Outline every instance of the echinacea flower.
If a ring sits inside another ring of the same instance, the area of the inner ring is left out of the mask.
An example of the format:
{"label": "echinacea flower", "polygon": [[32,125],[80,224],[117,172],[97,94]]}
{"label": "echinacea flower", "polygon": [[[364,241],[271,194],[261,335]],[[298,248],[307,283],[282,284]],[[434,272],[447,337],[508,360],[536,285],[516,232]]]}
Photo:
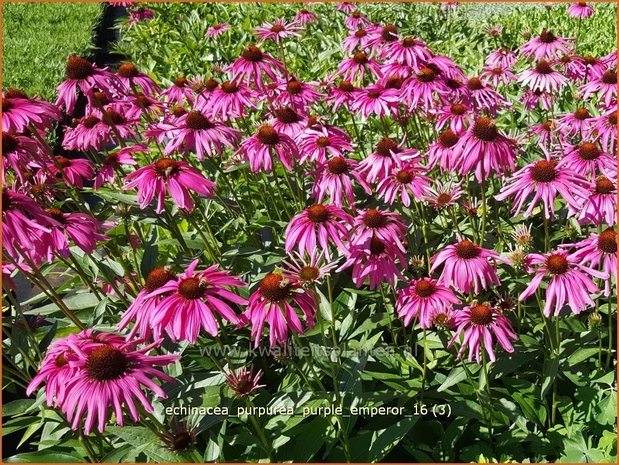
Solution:
{"label": "echinacea flower", "polygon": [[22,133],[31,125],[39,129],[46,129],[55,121],[60,120],[61,116],[60,112],[56,106],[44,101],[28,97],[23,91],[14,88],[10,88],[2,94],[2,130],[6,132],[13,132]]}
{"label": "echinacea flower", "polygon": [[212,38],[217,37],[227,31],[231,29],[231,26],[227,23],[217,23],[207,29],[206,34],[207,36]]}
{"label": "echinacea flower", "polygon": [[279,106],[290,106],[305,113],[308,105],[317,101],[322,95],[316,89],[315,83],[308,82],[304,82],[292,76],[285,79],[280,79],[273,84],[273,89],[274,95],[268,99],[272,100],[273,104]]}
{"label": "echinacea flower", "polygon": [[617,111],[616,106],[607,112],[596,118],[590,119],[591,123],[585,137],[590,138],[595,138],[596,142],[599,142],[604,150],[609,153],[615,153],[617,136]]}
{"label": "echinacea flower", "polygon": [[376,77],[380,78],[382,75],[379,63],[364,52],[355,52],[352,56],[341,61],[338,66],[337,76],[341,76],[345,80],[352,82],[362,82],[366,75],[366,72],[370,72]]}
{"label": "echinacea flower", "polygon": [[402,94],[404,101],[411,109],[415,109],[419,107],[426,110],[432,108],[436,97],[447,93],[447,88],[442,78],[437,73],[435,68],[424,66],[415,74],[405,81],[403,85]]}
{"label": "echinacea flower", "polygon": [[261,44],[268,40],[272,40],[276,44],[280,44],[284,38],[296,36],[296,37],[300,37],[299,31],[302,29],[296,22],[288,23],[283,19],[277,19],[272,23],[266,22],[255,28],[255,34],[259,39],[259,44]]}
{"label": "echinacea flower", "polygon": [[570,39],[555,36],[550,30],[544,29],[540,35],[535,37],[520,47],[520,53],[527,58],[534,57],[538,60],[546,60],[555,58],[559,56],[559,54],[570,54],[573,45]]}
{"label": "echinacea flower", "polygon": [[551,92],[558,92],[567,81],[567,79],[562,74],[555,70],[549,62],[545,60],[542,60],[537,62],[534,68],[523,71],[518,78],[519,82],[534,91]]}
{"label": "echinacea flower", "polygon": [[461,187],[461,182],[457,183],[453,181],[449,181],[444,183],[437,179],[434,186],[426,193],[425,199],[433,208],[443,208],[455,205],[460,198],[465,194]]}
{"label": "echinacea flower", "polygon": [[231,74],[231,81],[243,80],[249,83],[255,82],[259,89],[264,87],[264,75],[268,76],[272,81],[277,81],[278,76],[286,73],[284,65],[270,55],[263,52],[254,45],[248,45],[243,51],[241,56],[224,70]]}
{"label": "echinacea flower", "polygon": [[486,117],[479,117],[475,122],[460,138],[457,144],[453,147],[454,167],[460,174],[465,175],[474,169],[476,178],[480,183],[494,172],[505,174],[509,171],[514,170],[515,148],[515,142],[500,133],[494,121]]}
{"label": "echinacea flower", "polygon": [[295,333],[304,334],[304,327],[294,307],[300,309],[304,316],[305,326],[309,329],[314,328],[317,302],[311,290],[305,289],[297,282],[285,277],[281,274],[275,273],[269,273],[262,279],[258,288],[251,294],[246,312],[241,317],[241,323],[251,323],[251,337],[254,342],[255,348],[259,346],[262,336],[265,323],[269,324],[269,347],[286,344],[289,330]]}
{"label": "echinacea flower", "polygon": [[193,105],[196,97],[194,91],[189,84],[189,80],[183,76],[179,76],[174,80],[172,85],[162,91],[161,96],[170,104],[174,103],[179,106],[183,106],[186,101],[189,105]]}
{"label": "echinacea flower", "polygon": [[557,120],[556,124],[556,128],[566,135],[570,136],[578,134],[581,135],[586,132],[590,122],[592,121],[592,116],[586,108],[581,107],[572,112],[566,114]]}
{"label": "echinacea flower", "polygon": [[191,345],[195,343],[202,329],[215,338],[220,332],[215,313],[233,324],[238,324],[240,320],[234,310],[230,307],[230,303],[243,306],[247,304],[247,300],[230,291],[228,287],[245,287],[246,283],[233,276],[226,270],[218,270],[218,265],[213,265],[202,271],[195,271],[200,260],[194,260],[177,280],[170,280],[156,290],[144,297],[151,298],[161,295],[165,295],[158,304],[156,313],[152,317],[152,325],[163,329],[173,341],[188,341]]}
{"label": "echinacea flower", "polygon": [[477,295],[483,289],[487,289],[492,285],[500,284],[496,269],[496,262],[511,263],[497,252],[483,248],[466,239],[459,239],[457,243],[447,246],[432,257],[431,273],[437,270],[442,264],[444,266],[437,283],[453,287],[463,293],[469,293],[472,288]]}
{"label": "echinacea flower", "polygon": [[351,108],[353,111],[357,112],[367,119],[370,115],[374,115],[378,117],[382,117],[390,115],[398,105],[400,100],[398,90],[393,88],[387,88],[378,84],[368,86],[359,92],[352,103]]}
{"label": "echinacea flower", "polygon": [[156,434],[166,447],[169,450],[173,452],[182,452],[192,448],[196,445],[197,426],[190,427],[187,420],[179,421],[175,416],[170,428],[164,431],[157,431]]}
{"label": "echinacea flower", "polygon": [[472,362],[474,356],[477,363],[481,364],[482,350],[486,352],[491,361],[496,361],[496,356],[494,352],[494,347],[496,340],[504,350],[510,353],[515,350],[509,340],[517,340],[517,336],[513,330],[511,323],[507,317],[488,303],[479,303],[475,301],[468,306],[454,312],[453,321],[456,328],[455,333],[449,344],[450,348],[463,335],[460,349],[458,353],[458,359],[468,350],[468,361]]}
{"label": "echinacea flower", "polygon": [[194,205],[189,189],[201,195],[211,198],[216,187],[215,183],[207,179],[198,171],[185,162],[174,160],[170,158],[161,158],[154,163],[141,168],[130,174],[124,180],[129,182],[123,186],[123,190],[136,188],[140,208],[146,209],[156,195],[157,200],[156,213],[164,212],[164,203],[167,190],[174,201],[180,208],[191,211]]}
{"label": "echinacea flower", "polygon": [[372,238],[376,238],[384,242],[395,245],[400,251],[405,252],[406,234],[408,228],[404,225],[402,216],[387,210],[380,210],[371,208],[366,210],[361,210],[354,221],[355,228],[351,239],[352,245],[368,245]]}
{"label": "echinacea flower", "polygon": [[346,243],[350,242],[350,226],[353,221],[352,217],[339,207],[328,205],[314,204],[293,218],[285,229],[285,249],[288,254],[295,248],[302,254],[306,252],[311,255],[318,245],[325,251],[325,255],[328,259],[331,257],[330,246],[332,242],[342,253],[346,253],[347,249]]}
{"label": "echinacea flower", "polygon": [[130,10],[129,15],[128,24],[141,21],[153,19],[154,17],[154,11],[148,8],[142,7],[138,7],[138,8]]}
{"label": "echinacea flower", "polygon": [[460,138],[452,129],[446,129],[440,133],[436,141],[432,143],[428,149],[427,155],[428,157],[428,167],[431,169],[438,165],[443,172],[453,172],[455,162],[454,157],[454,147],[457,145]]}
{"label": "echinacea flower", "polygon": [[354,194],[353,179],[363,188],[368,195],[371,193],[371,189],[356,169],[358,162],[354,160],[343,157],[333,157],[326,162],[319,165],[314,173],[316,178],[312,192],[312,196],[321,204],[323,200],[328,199],[330,203],[338,207],[342,207],[345,198],[349,206],[353,206],[355,199]]}
{"label": "echinacea flower", "polygon": [[112,99],[115,93],[122,95],[125,93],[125,87],[117,76],[106,69],[108,68],[99,68],[87,60],[76,55],[70,55],[67,61],[66,68],[66,77],[63,83],[58,86],[58,97],[56,105],[65,109],[67,114],[72,115],[74,111],[78,95],[78,88],[87,98],[92,99],[94,90],[98,89],[104,93],[108,98]]}
{"label": "echinacea flower", "polygon": [[117,150],[108,152],[104,161],[95,178],[93,185],[94,189],[98,189],[106,182],[111,184],[114,183],[116,171],[123,165],[130,166],[134,166],[138,163],[131,154],[137,152],[146,152],[150,149],[141,145],[134,145],[136,146],[123,147]]}
{"label": "echinacea flower", "polygon": [[509,197],[514,197],[514,204],[513,208],[514,214],[518,214],[528,200],[528,206],[523,215],[529,217],[541,199],[544,216],[549,219],[554,218],[555,210],[555,199],[559,193],[571,208],[576,208],[580,199],[588,196],[586,179],[566,166],[558,166],[557,160],[540,160],[528,164],[513,175],[495,198],[502,201]]}
{"label": "echinacea flower", "polygon": [[568,15],[572,17],[580,19],[584,19],[588,18],[592,16],[594,12],[594,10],[592,6],[586,2],[575,2],[570,5],[567,11]]}
{"label": "echinacea flower", "polygon": [[403,205],[408,208],[411,204],[411,196],[419,201],[423,200],[426,194],[430,189],[431,180],[426,174],[426,169],[414,163],[409,162],[403,165],[400,170],[394,170],[393,174],[385,178],[379,182],[376,188],[377,196],[382,199],[388,204],[392,205],[398,197]]}
{"label": "echinacea flower", "polygon": [[75,186],[82,189],[85,180],[91,180],[94,176],[94,169],[91,162],[85,159],[71,159],[61,156],[56,156],[53,163],[48,164],[48,168],[54,176],[61,177],[67,186]]}
{"label": "echinacea flower", "polygon": [[434,111],[439,116],[435,124],[437,130],[441,130],[449,123],[449,129],[457,135],[464,131],[466,128],[474,123],[474,117],[470,107],[463,102],[452,103]]}
{"label": "echinacea flower", "polygon": [[566,148],[565,156],[558,162],[557,167],[565,166],[582,175],[593,180],[597,175],[606,171],[616,169],[617,165],[616,159],[609,154],[601,150],[596,143],[589,141],[584,141],[577,145],[570,145]]}
{"label": "echinacea flower", "polygon": [[506,67],[498,66],[488,66],[483,68],[480,77],[484,85],[488,86],[490,85],[496,88],[501,84],[507,85],[511,82],[516,80],[516,76],[512,70]]}
{"label": "echinacea flower", "polygon": [[590,224],[598,226],[605,222],[609,227],[617,223],[617,189],[616,182],[605,176],[599,176],[595,181],[588,192],[582,198],[578,199],[577,204],[571,207],[577,213],[579,223],[583,225]]}
{"label": "echinacea flower", "polygon": [[499,93],[487,85],[478,77],[473,77],[468,79],[466,85],[467,91],[467,100],[471,105],[473,109],[479,113],[484,112],[490,113],[491,116],[496,117],[497,112],[504,107],[509,107],[510,103]]}
{"label": "echinacea flower", "polygon": [[616,69],[609,69],[602,74],[591,78],[590,81],[583,85],[579,90],[582,94],[582,98],[586,100],[591,94],[596,94],[601,102],[603,100],[606,106],[610,106],[612,101],[617,99],[617,74]]}
{"label": "echinacea flower", "polygon": [[244,82],[224,81],[212,92],[207,105],[201,108],[215,119],[227,120],[241,117],[247,115],[247,110],[256,108],[255,104],[252,99],[255,95]]}
{"label": "echinacea flower", "polygon": [[355,100],[356,96],[360,91],[360,89],[352,84],[349,80],[343,80],[336,86],[332,87],[330,94],[326,98],[327,103],[331,104],[332,111],[337,111],[342,105],[346,105],[350,109],[352,102]]}
{"label": "echinacea flower", "polygon": [[297,13],[294,18],[294,23],[305,25],[305,24],[318,21],[318,18],[315,13],[306,9],[302,9],[297,12]]}
{"label": "echinacea flower", "polygon": [[362,51],[366,49],[367,45],[368,38],[368,31],[363,28],[354,29],[350,28],[350,34],[342,40],[342,48],[345,53],[350,54],[354,53],[358,50]]}
{"label": "echinacea flower", "polygon": [[320,283],[337,265],[337,260],[333,261],[328,261],[325,250],[318,252],[316,248],[311,254],[298,254],[290,255],[288,259],[281,260],[286,267],[281,270],[284,277],[296,281],[300,284],[305,287]]}
{"label": "echinacea flower", "polygon": [[426,63],[433,55],[426,43],[418,39],[411,37],[405,37],[396,41],[392,41],[388,45],[384,47],[383,56],[388,59],[388,62],[396,62],[410,67],[417,70],[421,65]]}
{"label": "echinacea flower", "polygon": [[303,133],[298,136],[297,141],[300,156],[299,160],[301,164],[307,161],[321,163],[325,163],[328,158],[339,157],[343,155],[345,151],[351,152],[353,149],[351,138],[343,131],[335,128],[322,126],[320,129],[306,129]]}
{"label": "echinacea flower", "polygon": [[438,312],[442,312],[451,308],[455,304],[460,303],[460,300],[448,287],[438,284],[436,280],[429,278],[421,278],[410,282],[406,288],[398,290],[398,295],[396,303],[396,308],[398,315],[403,321],[404,326],[409,326],[414,319],[419,322],[421,328],[430,328],[433,324],[434,315]]}
{"label": "echinacea flower", "polygon": [[517,54],[514,52],[504,47],[502,47],[492,52],[487,58],[485,63],[489,66],[499,66],[505,68],[510,68],[516,63],[517,59]]}
{"label": "echinacea flower", "polygon": [[590,295],[601,292],[590,277],[608,279],[608,273],[595,270],[580,263],[573,255],[569,255],[564,249],[544,254],[529,254],[525,260],[526,268],[530,271],[534,271],[535,275],[526,289],[519,295],[519,300],[523,301],[535,293],[543,280],[549,276],[549,280],[545,295],[545,303],[543,313],[547,318],[552,314],[557,317],[566,302],[574,314],[578,314],[588,307],[595,305]]}
{"label": "echinacea flower", "polygon": [[255,374],[253,366],[248,370],[244,367],[243,367],[224,375],[228,385],[237,397],[246,397],[265,385],[259,383],[263,375],[263,370],[258,370]]}
{"label": "echinacea flower", "polygon": [[388,176],[392,173],[394,169],[399,169],[404,162],[412,160],[419,152],[415,149],[406,149],[400,144],[389,137],[383,137],[376,145],[374,151],[366,158],[360,162],[358,172],[365,177],[366,181],[370,183]]}
{"label": "echinacea flower", "polygon": [[124,63],[119,66],[117,73],[120,80],[125,86],[127,92],[134,91],[136,86],[139,86],[147,95],[155,95],[161,92],[161,88],[154,82],[154,80],[144,73],[139,70],[133,63]]}
{"label": "echinacea flower", "polygon": [[282,132],[279,132],[273,125],[265,124],[259,127],[256,133],[241,143],[235,155],[241,155],[250,162],[250,167],[253,172],[258,172],[262,170],[269,173],[273,168],[273,162],[272,157],[275,153],[284,167],[289,170],[292,169],[293,162],[299,155],[297,146],[291,137]]}

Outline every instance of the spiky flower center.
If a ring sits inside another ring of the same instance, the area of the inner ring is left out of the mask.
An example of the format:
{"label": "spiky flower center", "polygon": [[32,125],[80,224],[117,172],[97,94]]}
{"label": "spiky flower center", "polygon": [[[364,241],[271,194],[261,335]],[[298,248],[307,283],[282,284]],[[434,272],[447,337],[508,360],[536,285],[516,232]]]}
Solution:
{"label": "spiky flower center", "polygon": [[280,302],[288,298],[291,293],[292,284],[281,275],[275,273],[271,273],[264,277],[260,283],[259,290],[263,297],[272,302]]}
{"label": "spiky flower center", "polygon": [[174,84],[176,87],[183,88],[187,86],[189,82],[186,78],[181,76],[182,77],[179,77],[174,80]]}
{"label": "spiky flower center", "polygon": [[492,142],[497,138],[498,134],[498,130],[495,123],[492,119],[485,117],[480,117],[474,124],[473,129],[473,133],[476,138],[486,142]]}
{"label": "spiky flower center", "polygon": [[259,48],[254,45],[250,45],[246,47],[242,53],[242,57],[246,60],[254,63],[262,61],[263,57],[263,52]]}
{"label": "spiky flower center", "polygon": [[9,111],[14,107],[13,103],[8,100],[6,98],[2,100],[2,111],[3,113],[7,113]]}
{"label": "spiky flower center", "polygon": [[186,118],[185,122],[186,126],[190,129],[197,130],[206,130],[214,128],[215,126],[208,118],[203,115],[200,111],[195,110],[189,112]]}
{"label": "spiky flower center", "polygon": [[478,304],[470,307],[470,321],[474,324],[480,326],[486,326],[492,323],[494,318],[494,313],[491,307],[487,305],[483,304]]}
{"label": "spiky flower center", "polygon": [[5,98],[10,99],[15,98],[28,99],[28,98],[27,94],[23,91],[19,89],[13,88],[8,88],[6,92],[5,93]]}
{"label": "spiky flower center", "polygon": [[358,38],[362,38],[366,36],[367,35],[367,31],[364,29],[359,29],[355,32],[354,36]]}
{"label": "spiky flower center", "polygon": [[355,88],[350,81],[344,80],[342,80],[338,87],[340,91],[345,92],[351,92],[355,91]]}
{"label": "spiky flower center", "polygon": [[239,88],[234,82],[228,81],[226,81],[221,84],[221,90],[225,93],[230,94],[238,92]]}
{"label": "spiky flower center", "polygon": [[386,226],[389,220],[387,215],[376,209],[368,209],[363,216],[362,222],[369,228],[376,229]]}
{"label": "spiky flower center", "polygon": [[88,116],[81,119],[80,122],[81,125],[88,129],[91,129],[95,127],[100,122],[99,118],[98,118],[94,116]]}
{"label": "spiky flower center", "polygon": [[299,272],[299,276],[300,280],[306,282],[310,282],[314,281],[318,279],[320,275],[320,270],[316,267],[307,265],[301,268]]}
{"label": "spiky flower center", "polygon": [[118,75],[124,78],[134,78],[138,76],[139,75],[139,71],[138,69],[134,64],[130,63],[123,63],[118,69]]}
{"label": "spiky flower center", "polygon": [[450,193],[445,193],[445,192],[438,195],[436,202],[438,206],[443,206],[447,205],[451,201],[453,197]]}
{"label": "spiky flower center", "polygon": [[542,74],[549,74],[553,72],[553,70],[549,62],[545,60],[541,60],[536,64],[535,69],[537,73]]}
{"label": "spiky flower center", "polygon": [[151,106],[152,106],[152,102],[150,100],[144,93],[140,92],[138,92],[136,96],[136,100],[139,107],[142,108],[147,108]]}
{"label": "spiky flower center", "polygon": [[175,279],[175,275],[170,271],[163,267],[158,267],[150,271],[146,278],[145,282],[145,286],[146,290],[150,293],[158,289],[163,286],[171,280]]}
{"label": "spiky flower center", "polygon": [[352,59],[356,64],[363,65],[367,64],[369,60],[366,54],[362,52],[358,52],[353,55]]}
{"label": "spiky flower center", "polygon": [[285,108],[275,109],[274,113],[279,122],[286,124],[291,124],[299,122],[301,119],[299,115],[297,114],[295,110],[289,107],[283,107]]}
{"label": "spiky flower center", "polygon": [[173,175],[179,172],[180,166],[178,162],[169,158],[163,158],[154,163],[155,173],[159,176],[164,178],[168,178]]}
{"label": "spiky flower center", "polygon": [[396,178],[399,183],[403,184],[407,184],[411,183],[414,178],[413,174],[407,170],[401,170],[396,174]]}
{"label": "spiky flower center", "polygon": [[612,126],[616,126],[617,124],[617,111],[613,111],[615,112],[610,113],[608,117],[608,124]]}
{"label": "spiky flower center", "polygon": [[377,237],[373,236],[370,241],[370,251],[371,255],[379,255],[383,253],[385,251],[386,247],[385,243],[379,239]]}
{"label": "spiky flower center", "polygon": [[556,38],[554,34],[550,31],[546,29],[544,29],[540,35],[539,38],[540,41],[547,44],[552,43],[556,41]]}
{"label": "spiky flower center", "polygon": [[598,248],[605,253],[610,254],[616,254],[617,250],[616,234],[614,230],[608,229],[601,233],[598,237]]}
{"label": "spiky flower center", "polygon": [[276,130],[272,126],[268,125],[264,125],[259,128],[257,135],[257,138],[260,143],[273,146],[279,143],[280,137]]}
{"label": "spiky flower center", "polygon": [[503,71],[504,70],[500,67],[496,67],[491,70],[492,74],[497,75],[502,75]]}
{"label": "spiky flower center", "polygon": [[203,297],[205,290],[205,282],[197,277],[191,277],[180,280],[178,287],[178,293],[183,297],[189,300],[195,300]]}
{"label": "spiky flower center", "polygon": [[348,163],[341,157],[335,157],[327,162],[327,167],[328,171],[332,174],[339,175],[347,173],[349,169]]}
{"label": "spiky flower center", "polygon": [[127,355],[118,349],[108,345],[102,345],[91,352],[88,356],[86,363],[86,371],[91,379],[101,382],[115,380],[121,378],[129,368],[130,364]]}
{"label": "spiky flower center", "polygon": [[415,39],[410,37],[406,37],[401,42],[403,47],[410,48],[416,45],[416,41]]}
{"label": "spiky flower center", "polygon": [[546,260],[546,266],[549,272],[553,274],[558,275],[563,274],[567,272],[569,268],[569,263],[567,259],[563,255],[559,254],[551,254]]}
{"label": "spiky flower center", "polygon": [[204,88],[207,92],[211,92],[218,88],[220,84],[219,83],[216,79],[212,78],[209,78],[204,84]]}
{"label": "spiky flower center", "polygon": [[94,70],[93,65],[87,60],[76,55],[71,55],[68,59],[66,65],[66,78],[76,80],[82,80],[87,78],[94,74]]}
{"label": "spiky flower center", "polygon": [[596,186],[595,190],[596,194],[609,194],[614,192],[615,188],[611,180],[605,177],[601,177],[596,180]]}
{"label": "spiky flower center", "polygon": [[60,169],[61,170],[65,169],[71,166],[73,162],[69,159],[64,157],[57,157],[55,161],[56,167]]}
{"label": "spiky flower center", "polygon": [[585,142],[580,145],[578,151],[579,157],[584,160],[589,161],[595,160],[601,155],[601,151],[596,144],[589,142]]}
{"label": "spiky flower center", "polygon": [[451,129],[447,129],[441,133],[438,139],[441,146],[449,148],[456,145],[459,139],[455,132],[454,133]]}
{"label": "spiky flower center", "polygon": [[176,433],[167,440],[169,444],[169,448],[174,451],[183,451],[189,449],[193,445],[195,441],[195,437],[191,432],[187,431],[182,431]]}
{"label": "spiky flower center", "polygon": [[180,106],[177,106],[173,108],[171,112],[174,116],[178,118],[178,117],[182,116],[187,112],[186,109]]}
{"label": "spiky flower center", "polygon": [[103,123],[108,126],[113,126],[120,125],[125,123],[125,119],[121,114],[116,111],[112,109],[109,109],[104,112],[102,120]]}
{"label": "spiky flower center", "polygon": [[616,71],[610,70],[609,70],[604,73],[602,77],[602,81],[604,84],[615,85],[617,84],[617,75]]}
{"label": "spiky flower center", "polygon": [[461,88],[462,86],[462,84],[458,81],[454,79],[446,79],[445,82],[446,86],[450,89],[453,90],[457,90]]}
{"label": "spiky flower center", "polygon": [[10,134],[6,132],[2,132],[2,149],[3,153],[11,153],[17,150],[19,144],[18,139],[14,137]]}
{"label": "spiky flower center", "polygon": [[282,32],[285,31],[285,27],[283,25],[279,24],[274,24],[270,29],[270,31],[277,34]]}
{"label": "spiky flower center", "polygon": [[385,137],[380,140],[376,146],[375,151],[378,155],[385,157],[391,157],[393,153],[398,153],[400,150],[397,143],[392,139],[388,137]]}
{"label": "spiky flower center", "polygon": [[462,240],[456,244],[455,247],[456,257],[463,259],[472,259],[478,257],[481,253],[481,249],[469,240]]}
{"label": "spiky flower center", "polygon": [[542,183],[548,183],[553,181],[557,178],[558,174],[556,167],[557,163],[553,160],[549,161],[545,160],[540,160],[534,164],[530,171],[531,177],[534,181]]}
{"label": "spiky flower center", "polygon": [[389,76],[385,84],[385,88],[388,89],[398,89],[398,90],[402,87],[403,83],[403,79],[399,76]]}
{"label": "spiky flower center", "polygon": [[480,77],[471,77],[467,82],[467,88],[472,91],[475,91],[480,90],[484,88],[484,86],[482,82],[479,78]]}
{"label": "spiky flower center", "polygon": [[67,365],[68,363],[66,356],[67,352],[64,352],[62,353],[56,357],[55,364],[55,365],[57,368],[61,368]]}
{"label": "spiky flower center", "polygon": [[65,221],[64,215],[60,209],[56,208],[49,208],[45,210],[49,216],[56,221],[64,225]]}
{"label": "spiky flower center", "polygon": [[458,116],[462,115],[466,112],[466,108],[464,105],[460,104],[452,104],[450,108],[450,112],[454,115],[458,115]]}
{"label": "spiky flower center", "polygon": [[589,118],[590,118],[590,114],[587,109],[583,108],[578,108],[573,114],[574,118],[580,121],[583,121]]}
{"label": "spiky flower center", "polygon": [[572,62],[572,60],[570,56],[566,54],[565,54],[561,57],[560,62],[564,64],[568,64]]}
{"label": "spiky flower center", "polygon": [[420,279],[422,280],[417,281],[415,285],[415,292],[418,296],[423,297],[428,297],[432,295],[436,292],[436,288],[435,284],[430,281],[425,279]]}
{"label": "spiky flower center", "polygon": [[382,39],[387,42],[392,42],[398,39],[398,30],[393,24],[389,23],[382,29],[381,36]]}
{"label": "spiky flower center", "polygon": [[331,142],[329,137],[322,136],[316,139],[316,145],[323,148],[328,146],[331,145]]}
{"label": "spiky flower center", "polygon": [[312,222],[317,223],[321,223],[325,222],[329,219],[330,215],[328,209],[324,205],[316,204],[311,206],[307,210],[307,216]]}
{"label": "spiky flower center", "polygon": [[417,74],[417,78],[420,82],[427,83],[433,82],[436,78],[436,74],[435,72],[432,68],[428,67],[422,67]]}
{"label": "spiky flower center", "polygon": [[302,84],[298,81],[295,79],[291,79],[287,84],[286,89],[288,93],[292,95],[296,95],[302,92]]}
{"label": "spiky flower center", "polygon": [[381,96],[381,92],[379,91],[368,91],[367,93],[367,97],[373,99],[377,99]]}
{"label": "spiky flower center", "polygon": [[584,60],[585,65],[590,66],[596,64],[598,60],[594,57],[590,55],[586,55],[588,56],[583,57],[583,62]]}

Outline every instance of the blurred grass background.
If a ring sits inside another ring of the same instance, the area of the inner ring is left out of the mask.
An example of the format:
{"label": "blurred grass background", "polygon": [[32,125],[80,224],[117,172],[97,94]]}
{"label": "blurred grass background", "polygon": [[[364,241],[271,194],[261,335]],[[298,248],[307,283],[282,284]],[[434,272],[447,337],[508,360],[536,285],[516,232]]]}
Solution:
{"label": "blurred grass background", "polygon": [[101,16],[103,4],[75,2],[49,3],[45,2],[4,2],[2,10],[2,56],[3,88],[14,87],[24,90],[29,96],[38,95],[49,100],[55,99],[57,85],[64,79],[64,67],[69,53],[88,55],[92,48],[94,30]]}

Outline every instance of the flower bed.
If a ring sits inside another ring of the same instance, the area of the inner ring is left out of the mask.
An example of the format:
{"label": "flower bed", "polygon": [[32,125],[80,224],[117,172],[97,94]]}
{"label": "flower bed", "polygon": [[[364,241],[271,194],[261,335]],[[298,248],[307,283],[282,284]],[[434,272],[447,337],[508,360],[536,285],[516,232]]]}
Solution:
{"label": "flower bed", "polygon": [[[8,87],[3,93],[3,247],[5,391],[21,398],[4,405],[5,433],[23,432],[23,451],[13,461],[315,461],[400,462],[511,461],[613,461],[616,457],[615,335],[616,319],[616,52],[590,40],[595,24],[616,35],[607,5],[574,4],[508,13],[505,27],[473,24],[455,3],[421,5],[425,19],[407,14],[408,5],[384,6],[342,4],[270,5],[267,12],[242,4],[134,6],[119,49],[134,59],[113,70],[96,66],[81,56],[70,54],[54,105]],[[65,126],[61,152],[53,152],[45,138],[56,121]],[[40,294],[21,300],[11,279],[26,276]],[[542,16],[524,38],[509,29],[526,14]],[[79,98],[87,103],[85,116],[73,117]],[[51,284],[48,275],[63,272],[65,284]],[[180,32],[169,28],[181,14]]]}

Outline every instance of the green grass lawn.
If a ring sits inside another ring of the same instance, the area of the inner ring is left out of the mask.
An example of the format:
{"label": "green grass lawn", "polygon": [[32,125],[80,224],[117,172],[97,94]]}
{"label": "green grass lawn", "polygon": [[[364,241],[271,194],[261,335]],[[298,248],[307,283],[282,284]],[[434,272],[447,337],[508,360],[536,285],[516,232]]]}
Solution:
{"label": "green grass lawn", "polygon": [[73,2],[59,3],[15,2],[5,3],[2,10],[2,37],[3,43],[2,54],[3,88],[16,87],[22,89],[29,95],[37,95],[52,101],[56,94],[56,87],[64,77],[64,66],[69,53],[88,54],[92,47],[93,30],[99,20],[102,9],[102,4]]}

